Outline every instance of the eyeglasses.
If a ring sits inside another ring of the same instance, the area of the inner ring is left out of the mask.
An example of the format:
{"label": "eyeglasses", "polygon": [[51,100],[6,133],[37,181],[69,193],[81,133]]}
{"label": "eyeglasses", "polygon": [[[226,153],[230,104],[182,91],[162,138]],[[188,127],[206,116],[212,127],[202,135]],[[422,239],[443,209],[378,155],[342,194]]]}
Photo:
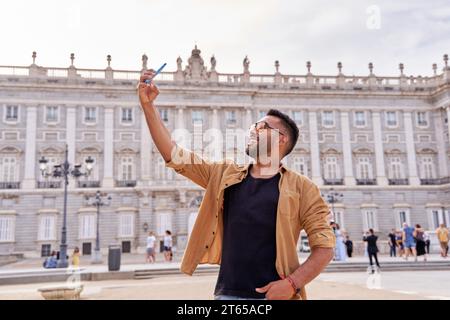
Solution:
{"label": "eyeglasses", "polygon": [[261,130],[269,129],[278,131],[281,135],[286,135],[278,129],[276,128],[271,127],[266,121],[261,121],[254,123],[252,126],[253,129],[253,126],[258,133]]}

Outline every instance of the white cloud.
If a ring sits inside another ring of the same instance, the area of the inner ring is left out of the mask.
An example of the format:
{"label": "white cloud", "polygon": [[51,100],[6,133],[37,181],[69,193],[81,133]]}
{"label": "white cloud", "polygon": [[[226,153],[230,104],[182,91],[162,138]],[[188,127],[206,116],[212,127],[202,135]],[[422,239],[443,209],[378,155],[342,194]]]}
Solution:
{"label": "white cloud", "polygon": [[[48,66],[69,66],[69,53],[76,53],[75,65],[79,67],[104,68],[106,64],[106,54],[112,54],[112,68],[129,69],[140,69],[140,56],[145,52],[149,55],[151,66],[167,62],[169,70],[175,70],[176,57],[180,54],[185,64],[195,43],[197,43],[207,64],[213,53],[217,59],[217,69],[221,72],[242,72],[242,59],[247,53],[251,61],[250,70],[256,73],[274,73],[274,60],[280,60],[282,73],[301,74],[306,72],[305,64],[307,60],[312,60],[314,73],[337,74],[336,62],[341,61],[347,74],[368,74],[367,63],[374,62],[376,74],[397,75],[399,62],[405,63],[407,74],[431,74],[431,63],[436,62],[442,66],[442,55],[448,52],[450,40],[450,10],[444,0],[418,1],[392,1],[344,0],[337,2],[318,0],[245,0],[176,0],[88,1],[46,0],[36,1],[14,0],[3,0],[0,4],[0,38],[2,42],[0,53],[0,65],[26,65],[31,63],[31,51],[38,51],[38,64]],[[381,15],[381,29],[371,31],[365,26],[368,16],[366,9],[372,5],[379,6]]]}

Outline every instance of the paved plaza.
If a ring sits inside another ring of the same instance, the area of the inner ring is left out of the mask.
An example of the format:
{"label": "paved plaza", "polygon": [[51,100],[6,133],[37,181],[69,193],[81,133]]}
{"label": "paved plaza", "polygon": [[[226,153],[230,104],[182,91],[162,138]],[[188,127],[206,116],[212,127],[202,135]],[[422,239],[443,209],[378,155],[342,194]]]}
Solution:
{"label": "paved plaza", "polygon": [[[323,273],[307,287],[309,299],[315,300],[354,299],[366,299],[370,300],[389,299],[409,300],[414,299],[433,299],[446,300],[450,299],[450,288],[444,284],[450,283],[450,273],[446,270],[433,270],[413,271],[408,269],[408,264],[401,258],[391,258],[387,256],[380,256],[380,263],[405,262],[405,271],[387,271],[373,276],[365,272],[331,272]],[[162,255],[157,256],[157,264],[145,264],[143,255],[122,255],[121,272],[136,270],[166,270],[176,273],[171,275],[160,272],[146,279],[140,280],[130,279],[124,280],[82,281],[84,289],[80,298],[90,300],[131,299],[177,299],[186,300],[211,299],[217,277],[217,272],[212,270],[205,274],[196,274],[191,277],[178,273],[181,256],[176,256],[175,262],[165,263]],[[4,285],[0,285],[0,300],[19,299],[39,300],[43,299],[37,289],[63,284],[56,282],[43,283]],[[41,259],[27,259],[0,267],[0,276],[16,275],[38,272],[44,274],[53,270],[43,269],[40,265]],[[105,256],[103,265],[91,265],[88,257],[81,257],[82,272],[108,272]],[[367,257],[359,256],[348,260],[346,264],[367,262]],[[446,261],[437,255],[433,255],[428,258],[429,262]],[[301,254],[301,261],[305,260],[308,254]],[[425,265],[420,260],[417,265]]]}
{"label": "paved plaza", "polygon": [[[385,299],[390,300],[433,299],[450,300],[450,288],[442,284],[450,283],[450,273],[446,271],[407,271],[403,272],[388,272],[381,274],[381,289],[370,289],[365,285],[369,275],[365,273],[331,273],[323,274],[307,287],[309,300],[334,300],[338,299],[351,300],[358,300],[362,299],[373,300]],[[208,300],[213,299],[212,295],[217,275],[200,275],[191,277],[183,275],[165,276],[144,280],[123,280],[83,282],[85,288],[80,298],[89,300],[132,299],[143,300],[164,299],[199,300]],[[55,282],[36,284],[5,286],[0,287],[0,300],[18,299],[37,300],[43,299],[37,290],[49,286],[54,286]]]}

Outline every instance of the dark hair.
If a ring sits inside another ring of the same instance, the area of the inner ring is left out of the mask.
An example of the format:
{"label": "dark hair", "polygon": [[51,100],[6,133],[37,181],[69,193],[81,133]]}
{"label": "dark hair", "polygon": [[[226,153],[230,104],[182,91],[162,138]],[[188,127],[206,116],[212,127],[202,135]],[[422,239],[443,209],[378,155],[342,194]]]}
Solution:
{"label": "dark hair", "polygon": [[371,228],[370,227],[369,232],[372,234],[374,234],[374,230]]}
{"label": "dark hair", "polygon": [[272,116],[276,117],[281,120],[283,126],[286,129],[289,136],[290,145],[288,147],[285,155],[288,155],[292,151],[296,144],[299,136],[299,130],[296,124],[287,114],[283,113],[278,110],[274,109],[270,109],[267,113],[268,116]]}
{"label": "dark hair", "polygon": [[171,231],[170,230],[166,230],[166,233],[169,235],[171,235]]}
{"label": "dark hair", "polygon": [[420,224],[416,224],[416,228],[421,228]]}

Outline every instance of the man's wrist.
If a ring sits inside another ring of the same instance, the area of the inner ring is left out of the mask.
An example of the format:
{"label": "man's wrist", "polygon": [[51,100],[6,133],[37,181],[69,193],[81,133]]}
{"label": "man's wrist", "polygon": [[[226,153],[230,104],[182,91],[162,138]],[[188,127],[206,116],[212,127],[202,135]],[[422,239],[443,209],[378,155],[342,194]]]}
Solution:
{"label": "man's wrist", "polygon": [[292,277],[290,275],[285,278],[290,284],[293,290],[294,294],[299,294],[300,292],[300,288],[298,287],[297,286]]}
{"label": "man's wrist", "polygon": [[141,104],[144,109],[149,108],[153,108],[154,106],[153,101],[147,100],[146,101],[142,101],[142,103]]}

